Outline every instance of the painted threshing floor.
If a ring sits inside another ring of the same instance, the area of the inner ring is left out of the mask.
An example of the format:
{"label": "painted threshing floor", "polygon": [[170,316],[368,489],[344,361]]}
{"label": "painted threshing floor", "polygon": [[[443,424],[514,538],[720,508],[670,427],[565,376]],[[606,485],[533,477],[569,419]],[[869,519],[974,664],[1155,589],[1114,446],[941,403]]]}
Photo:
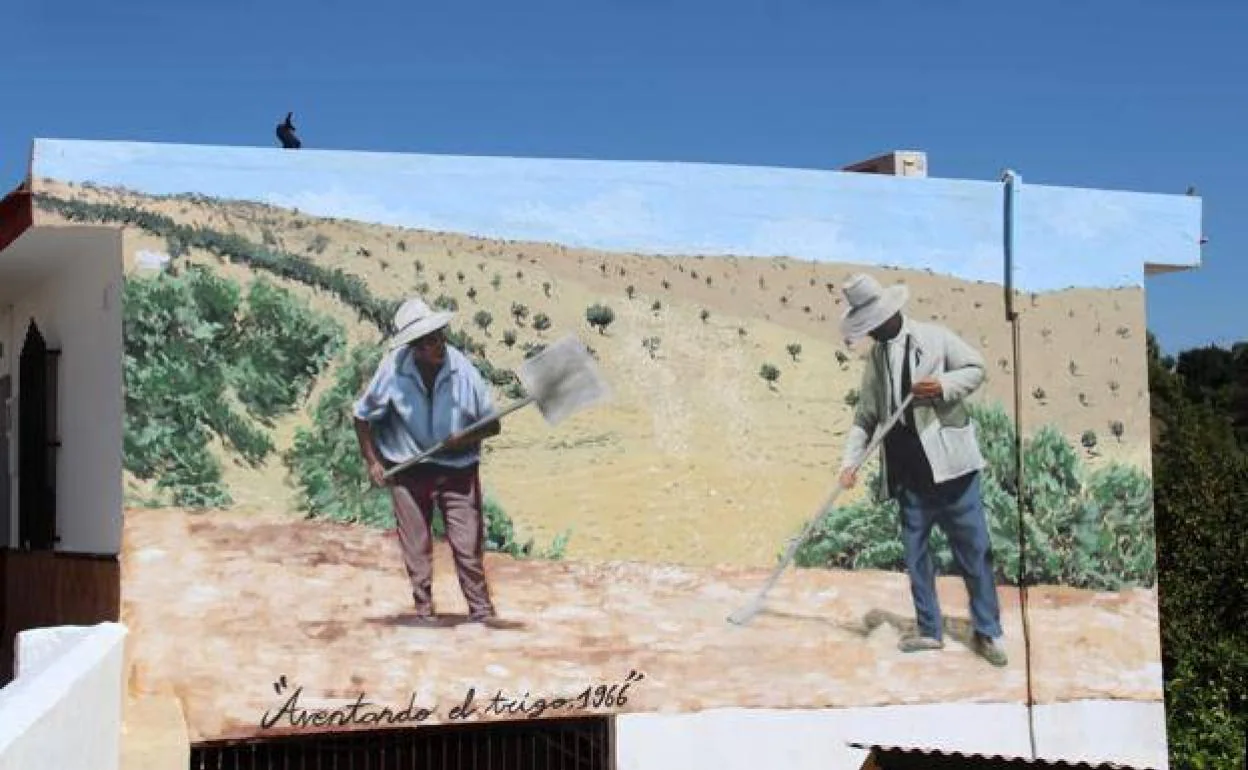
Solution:
{"label": "painted threshing floor", "polygon": [[[898,626],[912,614],[906,576],[893,573],[804,570],[787,572],[773,592],[766,611],[745,628],[728,624],[725,617],[750,599],[766,577],[766,570],[690,568],[648,564],[521,561],[489,553],[486,568],[505,628],[450,622],[443,628],[420,628],[405,623],[412,606],[395,538],[363,527],[255,514],[128,510],[123,563],[123,620],[131,628],[130,694],[165,693],[181,698],[193,741],[325,728],[295,726],[281,708],[301,686],[296,705],[309,710],[366,701],[354,714],[362,727],[375,727],[362,715],[390,708],[437,706],[427,723],[443,722],[475,687],[473,720],[497,718],[491,697],[571,699],[541,716],[583,716],[577,696],[589,685],[623,684],[632,670],[645,676],[629,685],[626,704],[599,712],[680,711],[727,707],[803,708],[949,702],[1026,702],[1024,645],[1017,590],[999,589],[1010,665],[995,669],[953,640],[940,652],[907,655],[897,651]],[[1161,698],[1156,612],[1153,592],[1098,593],[1043,587],[1028,592],[1035,696],[1039,703],[1095,698],[1157,701]],[[448,550],[435,550],[435,595],[441,612],[456,614],[465,611]],[[942,579],[940,590],[946,614],[966,620],[966,599],[960,579]],[[283,717],[262,731],[265,712]],[[866,617],[887,620],[868,631]]]}

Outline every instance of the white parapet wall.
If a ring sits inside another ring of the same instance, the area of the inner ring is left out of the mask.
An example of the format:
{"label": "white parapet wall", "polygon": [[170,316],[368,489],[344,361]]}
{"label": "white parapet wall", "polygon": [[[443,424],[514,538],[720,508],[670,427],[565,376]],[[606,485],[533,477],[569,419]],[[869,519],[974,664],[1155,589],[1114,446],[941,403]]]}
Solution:
{"label": "white parapet wall", "polygon": [[[727,709],[685,714],[627,714],[616,718],[617,770],[755,770],[772,767],[778,770],[859,770],[868,753],[850,744],[914,747],[961,753],[1031,757],[1027,709],[1020,704],[946,703],[948,704],[807,710]],[[1161,704],[1105,701],[1086,701],[1035,708],[1037,754],[1041,757],[1071,761],[1116,762],[1160,770],[1167,768],[1163,709]]]}
{"label": "white parapet wall", "polygon": [[119,767],[124,697],[124,657],[125,627],[116,623],[104,623],[92,626],[65,626],[25,630],[16,635],[16,678],[0,691],[0,770],[115,770]]}

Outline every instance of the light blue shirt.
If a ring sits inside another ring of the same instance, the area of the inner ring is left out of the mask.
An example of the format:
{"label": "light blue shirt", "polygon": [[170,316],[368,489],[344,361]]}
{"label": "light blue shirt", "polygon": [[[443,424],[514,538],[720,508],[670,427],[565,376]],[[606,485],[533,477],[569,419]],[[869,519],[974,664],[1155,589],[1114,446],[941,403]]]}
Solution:
{"label": "light blue shirt", "polygon": [[[402,463],[494,412],[493,399],[487,383],[469,359],[457,349],[447,344],[445,360],[435,379],[431,398],[409,349],[405,347],[386,353],[369,384],[354,405],[353,413],[357,418],[371,422],[378,451],[390,462]],[[467,467],[479,461],[479,451],[475,449],[457,453],[440,452],[427,461],[454,467]]]}

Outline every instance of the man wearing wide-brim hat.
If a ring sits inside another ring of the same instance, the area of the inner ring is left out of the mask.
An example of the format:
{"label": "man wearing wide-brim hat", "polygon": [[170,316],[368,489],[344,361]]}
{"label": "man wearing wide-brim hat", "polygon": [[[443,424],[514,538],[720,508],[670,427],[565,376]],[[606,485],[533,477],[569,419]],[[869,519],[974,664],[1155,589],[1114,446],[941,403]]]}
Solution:
{"label": "man wearing wide-brim hat", "polygon": [[902,311],[910,295],[905,284],[885,288],[872,276],[858,273],[842,287],[848,307],[841,320],[841,333],[849,344],[869,336],[873,341],[863,374],[852,428],[847,440],[841,474],[842,485],[852,487],[856,482],[855,470],[873,432],[895,412],[909,391],[915,398],[881,444],[879,500],[895,499],[900,506],[902,539],[918,627],[918,634],[903,637],[899,646],[905,653],[943,649],[943,622],[935,585],[935,571],[928,544],[933,525],[944,531],[968,589],[973,628],[972,649],[994,665],[1005,666],[1008,659],[999,641],[1002,634],[991,543],[979,483],[986,463],[978,444],[975,426],[963,402],[986,378],[984,358],[949,328],[907,317]]}
{"label": "man wearing wide-brim hat", "polygon": [[[490,621],[495,614],[484,570],[484,515],[479,470],[481,441],[501,431],[497,419],[468,435],[465,428],[494,412],[493,396],[479,371],[463,353],[446,342],[445,330],[454,314],[434,311],[423,301],[413,297],[402,304],[396,314],[389,348],[363,393],[354,404],[355,428],[371,480],[379,486],[389,486],[406,571],[410,581],[418,624],[437,624],[432,598],[432,518],[435,507],[441,510],[462,593],[468,605],[470,621]],[[427,460],[385,479],[386,469],[402,463],[444,440],[445,448]]]}

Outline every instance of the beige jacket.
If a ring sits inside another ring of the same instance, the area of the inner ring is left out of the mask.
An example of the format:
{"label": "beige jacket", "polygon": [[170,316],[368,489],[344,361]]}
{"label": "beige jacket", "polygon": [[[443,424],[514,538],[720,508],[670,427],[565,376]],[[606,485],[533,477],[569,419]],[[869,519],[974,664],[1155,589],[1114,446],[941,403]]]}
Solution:
{"label": "beige jacket", "polygon": [[[984,468],[986,463],[979,446],[976,428],[962,400],[980,387],[987,377],[983,356],[947,327],[908,318],[905,332],[911,335],[911,382],[934,376],[942,384],[943,396],[933,401],[912,401],[915,426],[937,484]],[[887,344],[877,343],[872,346],[862,377],[859,396],[854,415],[854,426],[847,440],[842,469],[858,463],[874,431],[888,419],[893,405],[887,373]],[[881,470],[878,500],[889,499],[886,462],[881,444],[880,458]]]}

